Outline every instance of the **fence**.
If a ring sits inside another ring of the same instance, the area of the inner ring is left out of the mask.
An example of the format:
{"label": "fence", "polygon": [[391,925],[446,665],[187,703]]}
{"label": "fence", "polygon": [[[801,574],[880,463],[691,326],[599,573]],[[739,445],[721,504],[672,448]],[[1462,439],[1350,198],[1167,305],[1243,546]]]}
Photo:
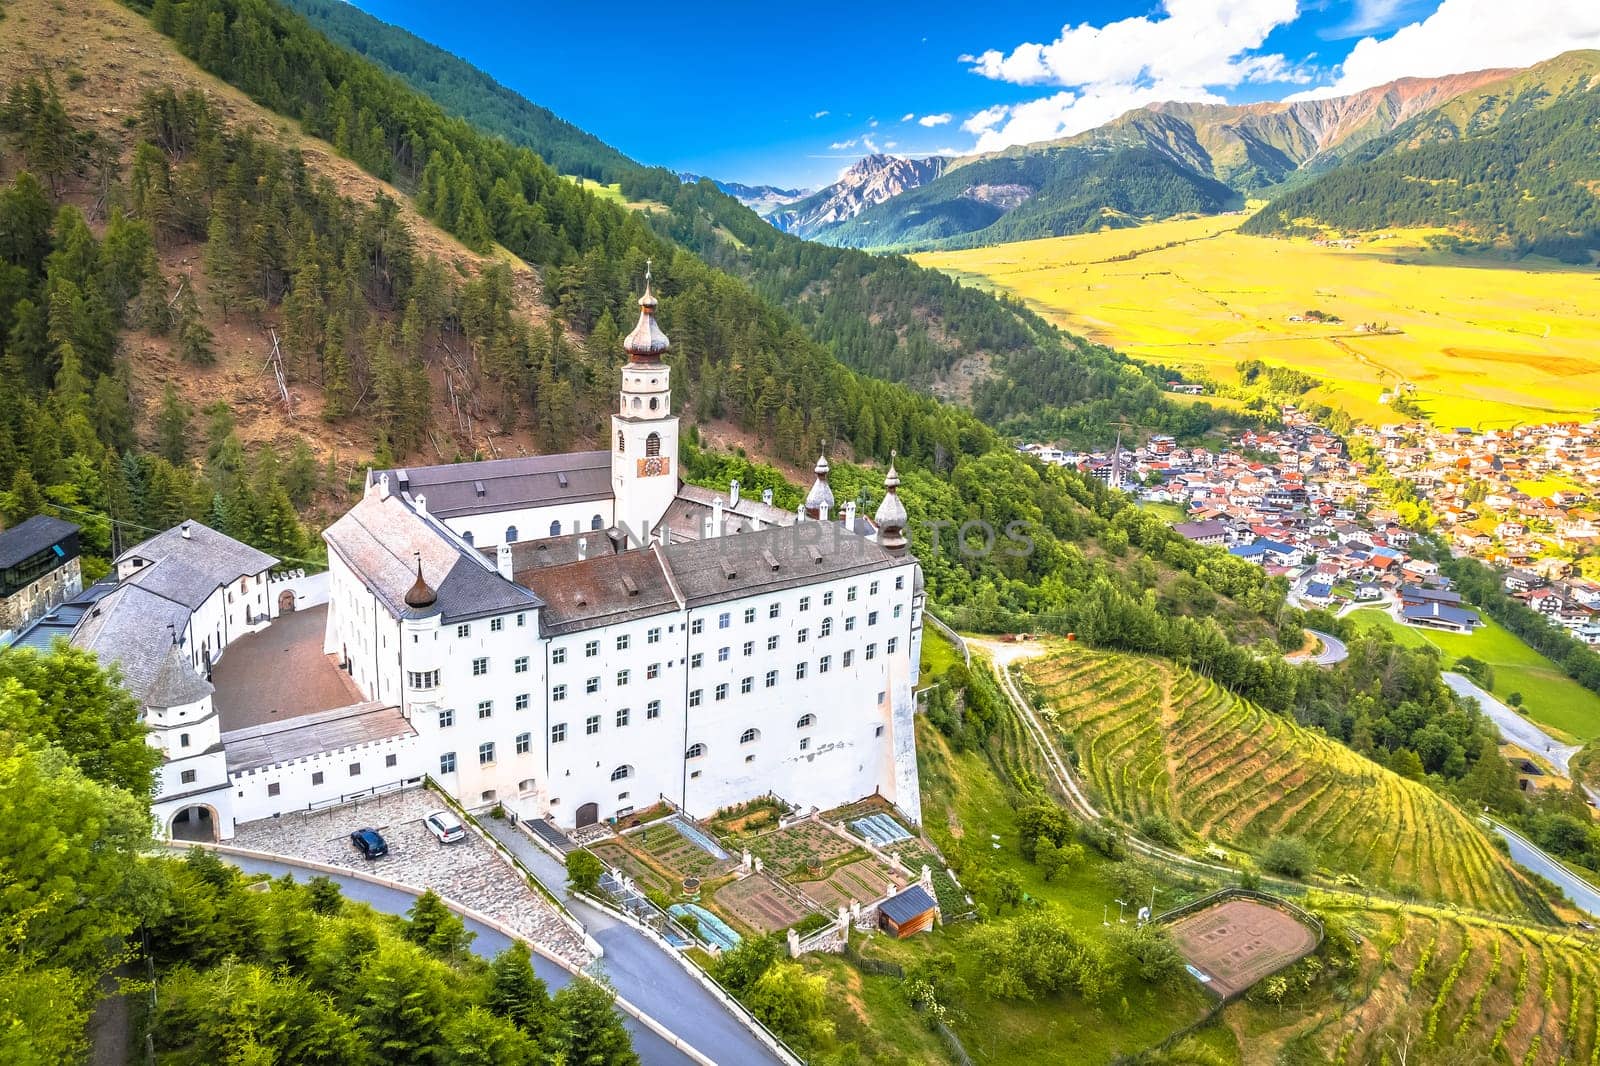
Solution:
{"label": "fence", "polygon": [[[904,979],[905,969],[893,961],[864,958],[853,942],[847,942],[842,953],[844,958],[862,973]],[[973,1066],[973,1062],[956,1034],[938,1017],[930,1019],[935,1031],[940,1037],[954,1060],[961,1066]],[[913,1007],[921,1013],[924,1009],[921,1004],[914,1002]]]}
{"label": "fence", "polygon": [[969,669],[971,665],[971,657],[970,650],[965,640],[952,628],[937,617],[930,611],[924,611],[924,619],[960,649],[965,664]]}
{"label": "fence", "polygon": [[424,786],[426,781],[425,777],[398,779],[351,793],[345,793],[333,798],[308,803],[302,808],[284,812],[285,815],[297,815],[306,817],[348,805],[360,806],[360,801],[364,799],[384,797]]}
{"label": "fence", "polygon": [[1167,923],[1230,899],[1247,899],[1283,910],[1312,929],[1317,936],[1313,950],[1321,945],[1324,935],[1322,921],[1313,914],[1289,900],[1277,895],[1256,890],[1234,886],[1226,887],[1157,915],[1151,920],[1156,923]]}

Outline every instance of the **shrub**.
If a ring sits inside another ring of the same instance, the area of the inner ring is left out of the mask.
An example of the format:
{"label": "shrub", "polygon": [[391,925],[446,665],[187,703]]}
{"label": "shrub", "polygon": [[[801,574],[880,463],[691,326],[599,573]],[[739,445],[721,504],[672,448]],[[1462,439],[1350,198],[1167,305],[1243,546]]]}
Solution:
{"label": "shrub", "polygon": [[569,853],[566,858],[566,865],[569,883],[575,891],[592,893],[597,891],[603,870],[603,866],[599,858],[589,851],[580,848]]}
{"label": "shrub", "polygon": [[1261,865],[1266,869],[1284,876],[1303,879],[1315,868],[1315,852],[1304,839],[1290,835],[1276,837],[1267,847],[1261,856]]}
{"label": "shrub", "polygon": [[1108,858],[1119,861],[1126,858],[1127,853],[1120,834],[1116,829],[1104,823],[1086,823],[1078,827],[1077,834],[1079,841]]}
{"label": "shrub", "polygon": [[1141,819],[1138,824],[1138,832],[1149,840],[1172,847],[1179,846],[1181,838],[1177,827],[1165,815],[1151,814]]}

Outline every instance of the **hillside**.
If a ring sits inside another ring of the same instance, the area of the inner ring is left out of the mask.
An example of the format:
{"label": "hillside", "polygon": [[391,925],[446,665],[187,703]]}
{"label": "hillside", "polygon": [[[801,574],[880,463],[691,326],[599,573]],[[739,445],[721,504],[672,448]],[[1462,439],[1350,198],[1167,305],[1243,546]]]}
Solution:
{"label": "hillside", "polygon": [[811,238],[859,215],[863,210],[891,199],[936,179],[947,168],[949,161],[943,157],[916,159],[873,153],[851,165],[837,181],[825,188],[776,210],[762,213],[779,231]]}
{"label": "hillside", "polygon": [[1109,810],[1133,827],[1163,819],[1188,838],[1262,856],[1273,841],[1294,835],[1310,845],[1318,868],[1403,896],[1415,895],[1509,916],[1544,910],[1526,881],[1468,818],[1424,785],[1400,777],[1325,736],[1249,703],[1192,673],[1156,661],[1122,655],[1070,652],[1030,665],[1026,675],[1071,742],[1081,772]]}
{"label": "hillside", "polygon": [[1347,163],[1273,201],[1241,229],[1252,234],[1304,232],[1324,227],[1352,233],[1396,226],[1436,226],[1454,230],[1466,240],[1455,245],[1479,250],[1504,249],[1517,256],[1535,254],[1586,264],[1600,248],[1600,198],[1594,193],[1600,172],[1600,52],[1572,52],[1470,91],[1436,110],[1424,113],[1364,146]]}

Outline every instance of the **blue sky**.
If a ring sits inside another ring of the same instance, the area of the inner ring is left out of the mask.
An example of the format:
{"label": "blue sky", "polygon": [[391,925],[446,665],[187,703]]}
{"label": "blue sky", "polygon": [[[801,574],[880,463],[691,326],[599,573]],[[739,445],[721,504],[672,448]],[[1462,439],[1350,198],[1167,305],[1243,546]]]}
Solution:
{"label": "blue sky", "polygon": [[913,155],[992,149],[1080,132],[1135,106],[1165,98],[1237,102],[1352,91],[1408,75],[1428,76],[1496,66],[1523,66],[1574,47],[1600,47],[1600,0],[1148,0],[1144,3],[947,2],[935,0],[916,6],[825,1],[808,5],[517,3],[511,0],[445,4],[398,0],[354,0],[363,8],[475,63],[502,82],[642,161],[739,181],[811,186],[826,184],[858,156],[874,150]]}

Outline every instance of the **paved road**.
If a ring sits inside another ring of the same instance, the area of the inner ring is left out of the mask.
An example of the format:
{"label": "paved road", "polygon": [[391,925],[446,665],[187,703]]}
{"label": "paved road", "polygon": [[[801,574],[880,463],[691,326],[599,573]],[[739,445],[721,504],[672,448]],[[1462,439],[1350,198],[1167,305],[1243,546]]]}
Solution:
{"label": "paved road", "polygon": [[566,893],[566,868],[509,822],[485,818],[483,827],[517,856],[547,887],[562,897],[565,905],[603,947],[604,955],[597,967],[620,993],[641,1010],[667,1025],[682,1039],[708,1057],[731,1066],[766,1064],[782,1066],[785,1062],[755,1036],[738,1017],[661,946],[632,927],[578,897]]}
{"label": "paved road", "polygon": [[1348,658],[1348,650],[1344,642],[1332,635],[1324,632],[1309,629],[1306,631],[1321,641],[1322,647],[1318,654],[1306,656],[1293,661],[1308,662],[1322,666],[1330,666],[1338,664]]}
{"label": "paved road", "polygon": [[[339,875],[327,875],[336,880],[347,898],[368,904],[385,913],[403,914],[411,908],[418,894]],[[693,1061],[633,1018],[623,1014],[623,1021],[630,1033],[636,1051],[646,1066],[685,1066]],[[266,873],[275,877],[288,873],[305,880],[320,873],[290,864],[219,853],[220,858],[250,873]],[[463,918],[467,929],[475,935],[470,948],[477,954],[488,960],[511,945],[504,934],[469,918]],[[554,992],[574,979],[570,972],[535,952],[532,957],[534,969]],[[677,1031],[677,1026],[687,1020],[682,1011],[657,1013],[657,1006],[647,1006],[632,999],[630,993],[619,988],[619,992],[648,1014]],[[729,1063],[741,1061],[736,1059],[718,1059]]]}
{"label": "paved road", "polygon": [[1600,891],[1512,830],[1490,820],[1490,826],[1507,841],[1511,857],[1514,862],[1560,886],[1574,904],[1596,918],[1600,918]]}
{"label": "paved road", "polygon": [[1460,673],[1447,671],[1441,675],[1446,684],[1459,696],[1475,698],[1484,712],[1495,723],[1503,738],[1536,754],[1542,754],[1566,776],[1570,776],[1570,760],[1581,748],[1563,743]]}

